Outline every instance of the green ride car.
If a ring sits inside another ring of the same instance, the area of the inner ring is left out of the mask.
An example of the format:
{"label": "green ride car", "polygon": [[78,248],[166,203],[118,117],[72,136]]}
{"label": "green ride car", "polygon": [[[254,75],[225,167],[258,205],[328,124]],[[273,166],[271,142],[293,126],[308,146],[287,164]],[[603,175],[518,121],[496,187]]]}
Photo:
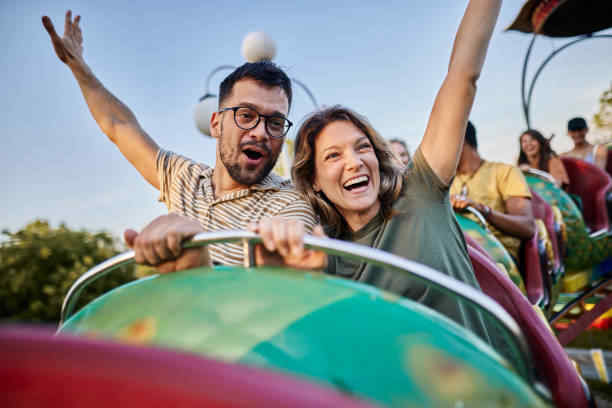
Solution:
{"label": "green ride car", "polygon": [[[399,407],[453,407],[462,406],[503,407],[552,407],[552,396],[534,369],[532,352],[519,326],[498,304],[481,292],[424,266],[375,249],[339,241],[307,237],[306,244],[336,254],[370,262],[412,275],[475,309],[495,332],[502,343],[495,349],[472,332],[417,302],[384,292],[373,287],[320,273],[268,267],[224,267],[202,268],[142,279],[120,287],[98,298],[73,315],[72,311],[79,293],[85,285],[131,259],[129,253],[110,260],[82,276],[65,299],[60,332],[144,345],[182,350],[226,362],[258,367],[307,380],[382,406]],[[199,234],[195,239],[202,244],[224,240],[256,240],[257,236],[244,232]]]}

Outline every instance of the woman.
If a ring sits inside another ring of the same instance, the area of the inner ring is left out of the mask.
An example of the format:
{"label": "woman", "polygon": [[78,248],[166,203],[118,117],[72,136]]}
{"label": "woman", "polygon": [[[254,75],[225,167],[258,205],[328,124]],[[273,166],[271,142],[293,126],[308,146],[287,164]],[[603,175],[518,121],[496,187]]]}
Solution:
{"label": "woman", "polygon": [[[403,174],[389,146],[364,118],[346,108],[336,106],[316,112],[304,122],[296,138],[296,155],[292,173],[296,187],[310,202],[329,236],[385,250],[430,266],[476,288],[478,285],[474,277],[463,236],[451,209],[447,184],[442,181],[428,164],[421,147],[415,153],[412,167]],[[292,267],[325,269],[327,273],[363,282],[420,301],[478,332],[469,311],[462,308],[450,297],[428,291],[426,286],[405,275],[335,256],[326,257],[323,253],[302,249],[303,230],[299,223],[280,218],[262,220],[254,230],[262,235],[266,249],[280,252],[284,263]],[[260,253],[258,258],[263,263],[270,263],[270,257]]]}
{"label": "woman", "polygon": [[[481,71],[490,37],[500,8],[500,0],[471,0],[457,34],[447,76],[437,96],[423,140],[413,156],[412,166],[403,174],[388,145],[364,118],[346,108],[336,106],[316,112],[303,123],[296,138],[296,154],[292,174],[296,187],[309,200],[328,234],[333,237],[382,249],[427,265],[478,289],[467,252],[465,241],[450,206],[449,185],[455,172],[469,114],[475,95],[475,83]],[[369,284],[424,303],[485,337],[479,317],[452,298],[427,288],[412,278],[398,273],[336,257],[328,257],[317,251],[305,250],[302,245],[304,229],[298,222],[277,218],[264,220],[251,228],[262,235],[265,248],[280,255],[284,263],[292,267],[325,268],[327,272]],[[269,262],[269,255],[259,251],[258,259]]]}
{"label": "woman", "polygon": [[519,137],[520,147],[520,152],[517,165],[522,169],[534,168],[540,170],[550,173],[555,180],[557,185],[565,189],[569,184],[569,177],[562,162],[554,151],[551,149],[549,141],[539,131],[532,129],[528,129]]}

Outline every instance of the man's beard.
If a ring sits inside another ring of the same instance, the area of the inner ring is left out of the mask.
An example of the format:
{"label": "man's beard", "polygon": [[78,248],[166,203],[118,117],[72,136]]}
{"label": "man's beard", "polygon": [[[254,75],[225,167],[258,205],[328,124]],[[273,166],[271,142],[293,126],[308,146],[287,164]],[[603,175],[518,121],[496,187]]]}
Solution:
{"label": "man's beard", "polygon": [[[220,157],[222,162],[233,180],[243,185],[251,186],[260,182],[271,172],[277,162],[278,156],[272,158],[272,154],[269,148],[265,144],[254,142],[250,142],[244,143],[239,146],[237,158],[235,162],[231,162],[223,146],[223,128],[221,125],[220,132]],[[241,167],[238,161],[243,149],[248,145],[256,146],[266,151],[268,160],[262,167],[257,170],[250,170],[246,167]]]}

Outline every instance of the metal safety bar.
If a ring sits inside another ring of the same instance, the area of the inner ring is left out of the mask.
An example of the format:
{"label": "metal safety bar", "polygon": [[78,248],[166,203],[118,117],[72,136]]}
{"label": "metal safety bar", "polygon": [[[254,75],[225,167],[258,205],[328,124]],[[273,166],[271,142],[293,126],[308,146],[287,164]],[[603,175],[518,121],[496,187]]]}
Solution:
{"label": "metal safety bar", "polygon": [[481,225],[485,230],[489,231],[488,221],[485,218],[483,214],[474,207],[472,206],[468,206],[464,209],[468,212],[469,212],[475,216],[478,220]]}
{"label": "metal safety bar", "polygon": [[530,168],[523,171],[523,172],[543,179],[556,185],[557,182],[551,174],[542,170],[533,168]]}
{"label": "metal safety bar", "polygon": [[[325,253],[375,265],[404,273],[408,273],[412,276],[483,310],[496,320],[511,333],[529,366],[528,373],[533,373],[529,349],[525,338],[516,322],[500,305],[483,293],[470,286],[422,264],[401,257],[378,249],[344,241],[326,238],[321,238],[308,235],[304,237],[304,248],[324,251]],[[112,258],[92,268],[76,280],[69,290],[62,304],[60,327],[72,314],[77,301],[84,288],[96,280],[106,275],[112,271],[134,261],[134,251],[129,251]],[[196,235],[189,241],[183,243],[183,248],[190,248],[224,242],[242,242],[244,246],[245,260],[245,267],[254,266],[253,245],[262,242],[261,237],[251,232],[235,230],[201,233]]]}

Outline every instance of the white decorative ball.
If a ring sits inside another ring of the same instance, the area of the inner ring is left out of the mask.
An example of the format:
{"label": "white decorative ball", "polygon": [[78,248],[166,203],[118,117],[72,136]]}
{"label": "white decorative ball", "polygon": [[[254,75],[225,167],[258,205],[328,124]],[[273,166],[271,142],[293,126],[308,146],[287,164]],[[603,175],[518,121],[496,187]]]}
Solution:
{"label": "white decorative ball", "polygon": [[210,126],[210,119],[213,113],[217,110],[218,106],[218,102],[217,98],[213,96],[209,96],[202,100],[195,106],[193,115],[196,126],[201,133],[207,136],[211,137]]}
{"label": "white decorative ball", "polygon": [[276,46],[273,39],[263,32],[251,32],[245,36],[242,45],[242,54],[248,62],[256,62],[264,60],[272,60],[276,54]]}

